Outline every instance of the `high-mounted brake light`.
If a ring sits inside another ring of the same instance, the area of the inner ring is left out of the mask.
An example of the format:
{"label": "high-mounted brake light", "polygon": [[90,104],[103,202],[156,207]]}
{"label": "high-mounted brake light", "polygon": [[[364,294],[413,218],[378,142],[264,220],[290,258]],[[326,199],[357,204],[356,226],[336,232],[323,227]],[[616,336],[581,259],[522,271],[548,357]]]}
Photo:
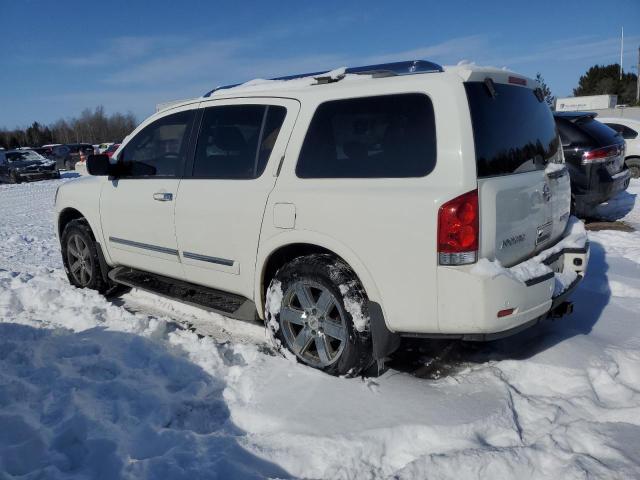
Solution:
{"label": "high-mounted brake light", "polygon": [[441,206],[438,215],[438,249],[439,265],[462,265],[476,262],[477,258],[479,241],[479,206],[477,190],[473,190],[457,197]]}
{"label": "high-mounted brake light", "polygon": [[524,86],[528,85],[527,84],[527,80],[523,78],[512,76],[508,76],[508,83]]}
{"label": "high-mounted brake light", "polygon": [[615,145],[613,146],[604,147],[597,149],[591,150],[584,153],[582,157],[582,163],[583,165],[595,163],[603,163],[608,161],[613,158],[620,156],[624,156],[625,146],[620,146]]}

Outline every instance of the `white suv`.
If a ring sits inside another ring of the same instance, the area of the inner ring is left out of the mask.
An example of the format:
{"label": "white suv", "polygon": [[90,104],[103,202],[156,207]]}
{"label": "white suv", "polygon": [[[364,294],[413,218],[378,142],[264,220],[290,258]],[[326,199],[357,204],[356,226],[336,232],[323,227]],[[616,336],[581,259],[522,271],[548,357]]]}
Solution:
{"label": "white suv", "polygon": [[62,185],[56,197],[56,218],[65,267],[73,285],[106,291],[117,284],[145,289],[209,308],[231,317],[265,320],[276,339],[302,362],[333,374],[356,374],[395,351],[402,336],[485,340],[514,333],[548,316],[568,312],[566,297],[585,273],[589,246],[581,224],[570,217],[570,187],[553,118],[535,81],[504,70],[466,66],[445,68],[424,60],[346,69],[219,88],[203,97],[166,108],[147,119],[124,141],[111,162],[101,154],[88,158],[89,175]]}
{"label": "white suv", "polygon": [[640,119],[634,119],[622,117],[598,117],[597,120],[605,124],[620,134],[624,140],[626,145],[625,154],[625,164],[629,169],[633,178],[640,178]]}

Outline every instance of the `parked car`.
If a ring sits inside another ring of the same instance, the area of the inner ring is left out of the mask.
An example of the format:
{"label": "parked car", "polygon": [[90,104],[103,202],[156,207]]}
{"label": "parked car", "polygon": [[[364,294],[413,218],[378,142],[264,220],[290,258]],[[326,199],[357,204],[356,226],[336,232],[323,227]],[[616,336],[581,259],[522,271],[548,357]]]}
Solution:
{"label": "parked car", "polygon": [[122,144],[118,143],[113,143],[115,144],[111,144],[104,152],[101,153],[105,153],[110,159],[120,146]]}
{"label": "parked car", "polygon": [[640,178],[640,120],[618,117],[598,117],[597,120],[611,128],[620,134],[624,140],[626,148],[625,155],[625,164],[629,170],[632,178]]}
{"label": "parked car", "polygon": [[78,144],[67,144],[54,146],[52,152],[52,159],[56,161],[58,168],[62,169],[71,170],[75,170],[75,164],[80,160],[79,151],[82,150],[87,156],[94,153],[93,146],[90,144],[76,143]]}
{"label": "parked car", "polygon": [[572,197],[572,206],[577,216],[589,218],[595,206],[608,200],[628,187],[630,180],[630,174],[624,162],[625,154],[625,147],[624,140],[613,130],[607,126],[595,120],[596,112],[556,112],[554,115],[562,143],[566,163],[570,173]]}
{"label": "parked car", "polygon": [[108,142],[104,142],[102,143],[97,145],[93,145],[94,149],[94,152],[100,154],[105,152],[112,144],[113,143]]}
{"label": "parked car", "polygon": [[34,147],[29,149],[32,150],[46,158],[49,159],[52,155],[53,150],[52,147]]}
{"label": "parked car", "polygon": [[54,162],[47,159],[33,150],[9,150],[0,153],[0,181],[14,183],[20,183],[24,181],[29,181],[41,179],[61,178]]}
{"label": "parked car", "polygon": [[146,119],[124,142],[114,159],[103,155],[88,157],[89,176],[60,186],[56,196],[57,231],[69,281],[76,286],[106,292],[115,284],[143,288],[240,319],[263,319],[278,342],[304,364],[338,375],[354,375],[371,365],[378,365],[398,347],[401,336],[485,340],[511,335],[551,315],[562,315],[570,310],[567,298],[585,273],[589,248],[581,224],[570,216],[570,185],[553,116],[534,80],[505,70],[465,66],[444,69],[432,62],[418,61],[360,67],[212,91],[202,98],[170,106]]}

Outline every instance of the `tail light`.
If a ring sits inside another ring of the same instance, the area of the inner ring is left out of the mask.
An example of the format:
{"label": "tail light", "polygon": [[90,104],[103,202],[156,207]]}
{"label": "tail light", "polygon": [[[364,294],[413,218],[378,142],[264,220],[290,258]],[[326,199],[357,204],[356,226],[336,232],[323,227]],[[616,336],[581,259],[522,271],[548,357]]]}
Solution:
{"label": "tail light", "polygon": [[479,206],[477,190],[473,190],[457,197],[441,206],[438,215],[438,247],[439,265],[462,265],[476,262],[477,258],[479,241]]}
{"label": "tail light", "polygon": [[603,163],[609,160],[624,154],[625,146],[609,146],[588,151],[583,154],[581,164],[586,165],[596,163]]}

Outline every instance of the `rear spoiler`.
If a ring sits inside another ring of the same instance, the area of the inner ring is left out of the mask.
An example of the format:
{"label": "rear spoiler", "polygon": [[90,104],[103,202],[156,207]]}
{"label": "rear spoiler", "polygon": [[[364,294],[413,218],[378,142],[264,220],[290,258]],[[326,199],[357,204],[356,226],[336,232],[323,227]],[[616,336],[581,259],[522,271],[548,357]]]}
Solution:
{"label": "rear spoiler", "polygon": [[568,111],[566,112],[554,112],[554,117],[558,118],[562,118],[574,123],[588,119],[594,119],[598,115],[596,112],[576,111]]}

